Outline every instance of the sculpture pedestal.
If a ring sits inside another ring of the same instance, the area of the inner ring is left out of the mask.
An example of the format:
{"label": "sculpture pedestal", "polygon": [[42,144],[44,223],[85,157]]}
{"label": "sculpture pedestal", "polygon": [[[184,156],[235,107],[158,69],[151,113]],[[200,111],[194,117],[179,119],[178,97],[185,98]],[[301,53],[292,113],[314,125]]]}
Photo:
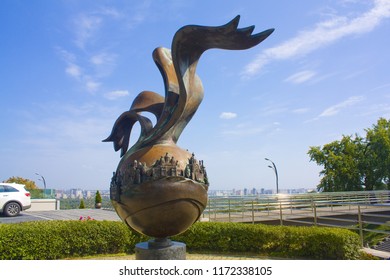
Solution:
{"label": "sculpture pedestal", "polygon": [[186,244],[179,242],[175,242],[165,238],[160,239],[156,239],[136,244],[135,249],[135,259],[138,260],[186,260]]}

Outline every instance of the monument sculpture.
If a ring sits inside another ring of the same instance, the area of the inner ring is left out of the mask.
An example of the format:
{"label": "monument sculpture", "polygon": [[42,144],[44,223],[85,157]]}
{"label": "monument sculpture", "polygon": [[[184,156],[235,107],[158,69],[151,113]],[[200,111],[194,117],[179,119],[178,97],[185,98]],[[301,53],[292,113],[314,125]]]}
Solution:
{"label": "monument sculpture", "polygon": [[[182,233],[198,220],[207,204],[208,177],[203,161],[196,159],[195,154],[179,147],[177,142],[183,130],[195,113],[203,98],[203,86],[196,72],[197,63],[203,52],[212,48],[235,50],[248,49],[260,43],[272,33],[273,28],[253,35],[254,26],[238,29],[239,15],[227,24],[215,27],[192,25],[184,26],[177,31],[173,38],[171,50],[161,47],[154,49],[153,58],[164,80],[165,97],[150,91],[143,91],[134,100],[129,110],[121,114],[114,124],[111,134],[104,142],[113,142],[115,151],[121,151],[121,159],[111,181],[110,192],[111,201],[118,215],[131,229],[153,238],[148,246],[159,248],[168,247],[173,243],[167,238]],[[136,122],[140,124],[141,130],[139,138],[129,150],[130,131]],[[141,112],[151,112],[156,118],[155,126],[148,117],[144,117]]]}

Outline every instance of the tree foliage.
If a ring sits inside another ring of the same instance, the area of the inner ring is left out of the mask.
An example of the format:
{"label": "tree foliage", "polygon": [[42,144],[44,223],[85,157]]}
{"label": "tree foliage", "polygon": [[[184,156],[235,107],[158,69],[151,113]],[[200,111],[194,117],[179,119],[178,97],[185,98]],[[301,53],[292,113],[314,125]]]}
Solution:
{"label": "tree foliage", "polygon": [[79,209],[85,209],[85,204],[83,199],[81,199],[80,202]]}
{"label": "tree foliage", "polygon": [[102,203],[102,198],[100,193],[97,189],[97,191],[95,195],[95,203]]}
{"label": "tree foliage", "polygon": [[35,190],[39,189],[34,181],[20,177],[15,176],[11,177],[3,182],[8,183],[16,183],[25,185],[25,188],[28,190]]}
{"label": "tree foliage", "polygon": [[311,161],[315,162],[324,168],[319,174],[323,176],[317,188],[324,191],[354,191],[367,190],[390,189],[390,121],[382,118],[371,128],[365,129],[366,137],[361,137],[357,134],[349,136],[343,136],[341,140],[329,143],[323,146],[310,147],[308,152]]}

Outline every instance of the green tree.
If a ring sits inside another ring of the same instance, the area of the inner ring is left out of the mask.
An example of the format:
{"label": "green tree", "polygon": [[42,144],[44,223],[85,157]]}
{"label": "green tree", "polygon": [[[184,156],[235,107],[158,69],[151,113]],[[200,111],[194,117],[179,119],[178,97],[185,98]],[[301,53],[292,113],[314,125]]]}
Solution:
{"label": "green tree", "polygon": [[95,207],[96,209],[100,209],[102,206],[102,199],[101,195],[99,191],[97,191],[95,197]]}
{"label": "green tree", "polygon": [[359,166],[357,160],[359,152],[357,143],[360,139],[357,135],[354,139],[350,136],[343,136],[342,140],[338,141],[334,141],[321,147],[311,147],[308,153],[311,161],[315,161],[318,165],[322,165],[324,168],[319,174],[323,176],[320,183],[316,188],[331,192],[338,191],[355,191],[361,189]]}
{"label": "green tree", "polygon": [[100,203],[102,203],[102,198],[100,193],[97,189],[97,191],[95,195],[95,204]]}
{"label": "green tree", "polygon": [[85,209],[85,206],[84,201],[82,198],[80,201],[79,209]]}
{"label": "green tree", "polygon": [[350,191],[367,190],[390,189],[390,121],[382,118],[371,128],[366,130],[366,137],[364,138],[357,135],[351,136],[343,136],[340,141],[334,141],[321,147],[310,147],[308,153],[311,160],[324,167],[320,174],[322,178],[317,188],[324,191]]}
{"label": "green tree", "polygon": [[386,189],[390,189],[390,119],[388,120],[382,118],[378,120],[376,125],[369,129],[366,129],[367,136],[366,137],[369,144],[368,149],[369,154],[371,154],[371,160],[376,164],[372,166],[373,179],[373,183],[377,188]]}
{"label": "green tree", "polygon": [[24,184],[27,190],[35,190],[39,189],[34,181],[20,177],[12,176],[14,177],[11,177],[5,181],[3,182],[9,183],[13,183]]}

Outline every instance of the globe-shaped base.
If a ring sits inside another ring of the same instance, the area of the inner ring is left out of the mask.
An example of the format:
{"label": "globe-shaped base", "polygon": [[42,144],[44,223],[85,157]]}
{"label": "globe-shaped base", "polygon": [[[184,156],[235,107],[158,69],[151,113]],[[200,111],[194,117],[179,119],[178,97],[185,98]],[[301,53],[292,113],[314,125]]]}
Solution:
{"label": "globe-shaped base", "polygon": [[[207,204],[207,185],[201,182],[185,177],[183,171],[187,163],[191,158],[191,154],[181,149],[176,146],[158,145],[125,156],[118,166],[117,176],[119,176],[118,185],[114,186],[115,190],[115,194],[111,193],[111,199],[115,209],[121,219],[131,228],[136,231],[148,236],[158,238],[163,238],[173,236],[181,233],[188,229],[192,224],[198,220]],[[160,174],[156,175],[156,169],[160,167],[150,167],[156,162],[161,159],[162,154],[169,154],[169,163],[174,162],[175,175],[169,174],[169,170],[164,169],[164,177]],[[143,181],[140,183],[141,178],[140,171],[134,171],[135,166],[133,162],[137,162],[142,170]],[[149,177],[145,180],[146,176],[144,169],[148,166]],[[138,180],[136,176],[138,172]]]}
{"label": "globe-shaped base", "polygon": [[194,182],[190,180],[177,177],[172,177],[153,182],[149,182],[133,188],[129,191],[121,195],[120,202],[113,201],[113,204],[118,214],[121,218],[128,226],[137,231],[148,236],[159,238],[170,237],[182,233],[198,220],[207,203],[207,192],[201,184]]}

